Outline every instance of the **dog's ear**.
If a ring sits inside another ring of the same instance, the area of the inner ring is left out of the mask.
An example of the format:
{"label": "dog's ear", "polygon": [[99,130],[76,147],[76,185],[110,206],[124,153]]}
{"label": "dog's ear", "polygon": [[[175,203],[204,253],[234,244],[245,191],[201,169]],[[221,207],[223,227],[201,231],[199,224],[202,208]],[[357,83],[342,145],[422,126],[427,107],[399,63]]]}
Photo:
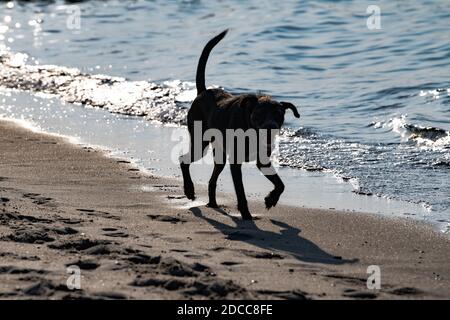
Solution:
{"label": "dog's ear", "polygon": [[250,111],[252,111],[258,104],[258,98],[254,95],[247,95],[243,97],[242,98],[240,102],[240,107],[244,108]]}
{"label": "dog's ear", "polygon": [[300,118],[300,115],[298,111],[296,105],[295,107],[292,103],[286,102],[280,102],[281,105],[284,110],[288,109],[292,110],[293,113],[296,118]]}

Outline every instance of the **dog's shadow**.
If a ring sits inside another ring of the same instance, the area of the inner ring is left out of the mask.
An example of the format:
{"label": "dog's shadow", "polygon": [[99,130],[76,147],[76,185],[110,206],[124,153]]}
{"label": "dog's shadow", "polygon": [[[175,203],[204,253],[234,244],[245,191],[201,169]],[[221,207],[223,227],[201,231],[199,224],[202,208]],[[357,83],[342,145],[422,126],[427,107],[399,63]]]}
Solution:
{"label": "dog's shadow", "polygon": [[228,215],[223,209],[213,209],[217,212],[227,216],[235,223],[234,227],[205,216],[200,207],[193,207],[189,209],[195,216],[204,220],[227,237],[227,239],[237,241],[242,241],[263,249],[269,250],[275,254],[284,253],[289,255],[303,262],[312,263],[332,264],[334,265],[357,262],[357,259],[353,259],[347,260],[340,257],[329,254],[311,241],[300,236],[301,230],[282,222],[271,219],[271,222],[282,229],[279,233],[260,229],[253,221],[244,221],[239,218]]}

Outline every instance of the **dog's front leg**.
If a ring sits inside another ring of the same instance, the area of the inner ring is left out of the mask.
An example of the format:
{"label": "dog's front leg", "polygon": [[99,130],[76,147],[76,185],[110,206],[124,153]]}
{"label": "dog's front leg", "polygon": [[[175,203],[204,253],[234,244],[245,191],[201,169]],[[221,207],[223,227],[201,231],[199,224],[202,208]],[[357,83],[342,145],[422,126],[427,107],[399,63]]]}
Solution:
{"label": "dog's front leg", "polygon": [[249,211],[242,180],[242,175],[241,164],[230,164],[230,167],[235,190],[237,197],[238,205],[238,209],[240,212],[244,220],[252,220],[252,217]]}
{"label": "dog's front leg", "polygon": [[[201,141],[199,142],[195,140],[196,137],[190,132],[191,139],[191,143],[190,150],[187,154],[180,156],[179,160],[183,178],[184,192],[186,197],[191,200],[195,200],[195,190],[193,182],[191,178],[190,171],[190,164],[202,158],[206,152],[209,142],[205,141]],[[196,152],[195,147],[195,143],[201,143],[201,152]]]}
{"label": "dog's front leg", "polygon": [[267,209],[269,209],[277,204],[278,201],[285,188],[284,184],[278,175],[270,162],[267,164],[263,164],[258,161],[257,164],[258,169],[262,172],[267,179],[273,183],[274,188],[265,198],[265,204]]}
{"label": "dog's front leg", "polygon": [[216,161],[212,175],[209,181],[208,187],[208,191],[209,201],[207,205],[209,207],[214,208],[218,208],[218,205],[216,201],[216,195],[217,181],[220,174],[223,170],[226,164],[222,163],[217,163]]}

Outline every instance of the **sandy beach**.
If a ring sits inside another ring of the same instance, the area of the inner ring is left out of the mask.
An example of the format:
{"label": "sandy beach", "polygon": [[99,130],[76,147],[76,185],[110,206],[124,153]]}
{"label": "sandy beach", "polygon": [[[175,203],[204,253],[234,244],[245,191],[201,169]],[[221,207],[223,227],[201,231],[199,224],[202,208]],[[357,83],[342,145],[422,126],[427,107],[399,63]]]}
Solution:
{"label": "sandy beach", "polygon": [[[384,218],[375,215],[280,206],[268,211],[263,208],[263,201],[250,203],[250,209],[258,219],[252,222],[242,222],[236,209],[233,195],[218,195],[222,210],[205,208],[206,191],[198,188],[198,201],[190,202],[183,196],[180,181],[145,175],[125,161],[109,157],[102,151],[70,144],[62,138],[33,132],[6,121],[0,121],[0,298],[12,299],[292,299],[450,299],[450,238],[427,225],[409,220]],[[368,290],[367,285],[367,268],[372,265],[380,266],[382,289]],[[81,290],[69,290],[66,285],[69,275],[67,268],[76,265],[81,269]]]}

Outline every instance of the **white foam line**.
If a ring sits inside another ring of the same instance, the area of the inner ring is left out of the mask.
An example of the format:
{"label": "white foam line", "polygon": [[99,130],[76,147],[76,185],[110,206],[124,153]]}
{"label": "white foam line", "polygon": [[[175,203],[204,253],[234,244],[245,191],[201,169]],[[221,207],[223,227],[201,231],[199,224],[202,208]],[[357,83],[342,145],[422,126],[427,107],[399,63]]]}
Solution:
{"label": "white foam line", "polygon": [[47,132],[38,125],[31,120],[22,119],[18,119],[6,117],[2,114],[0,114],[0,120],[5,121],[7,121],[13,123],[34,133],[37,133],[51,136],[61,138],[65,140],[71,144],[77,145],[82,144],[80,139],[78,137],[70,136],[54,133]]}

